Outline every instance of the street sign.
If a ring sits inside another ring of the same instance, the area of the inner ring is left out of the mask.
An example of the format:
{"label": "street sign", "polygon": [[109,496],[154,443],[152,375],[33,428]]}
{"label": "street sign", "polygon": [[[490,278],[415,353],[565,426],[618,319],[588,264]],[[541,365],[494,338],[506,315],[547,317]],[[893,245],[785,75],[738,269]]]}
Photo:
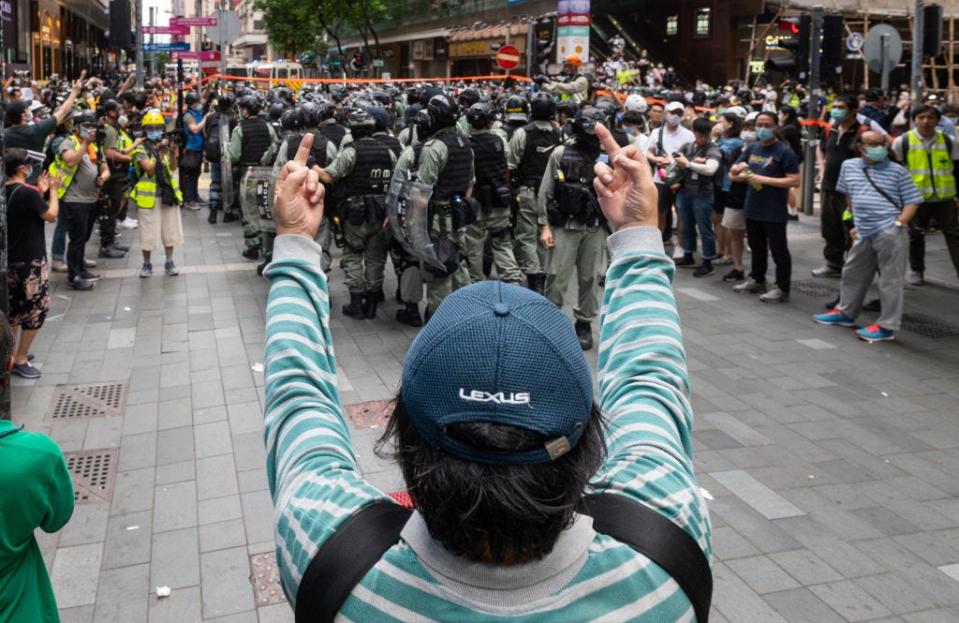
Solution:
{"label": "street sign", "polygon": [[160,34],[183,35],[190,34],[190,28],[183,26],[141,26],[141,32],[145,34]]}
{"label": "street sign", "polygon": [[216,26],[217,22],[217,17],[193,17],[189,18],[183,17],[174,17],[170,19],[170,25],[176,25],[192,27],[203,26]]}
{"label": "street sign", "polygon": [[384,66],[384,60],[382,59],[373,59],[372,62],[372,66],[376,68],[380,68]]}
{"label": "street sign", "polygon": [[219,61],[221,58],[221,52],[214,50],[210,50],[206,51],[177,51],[171,52],[171,59],[193,60],[206,61]]}
{"label": "street sign", "polygon": [[498,49],[496,56],[496,61],[500,68],[507,70],[515,69],[519,64],[520,60],[520,53],[518,49],[511,45],[505,45]]}
{"label": "street sign", "polygon": [[143,52],[162,52],[185,51],[190,51],[190,44],[187,42],[173,42],[169,43],[143,43]]}
{"label": "street sign", "polygon": [[881,85],[882,89],[888,89],[889,75],[902,58],[903,44],[901,37],[896,29],[887,24],[878,24],[870,29],[866,36],[862,51],[871,71],[881,74]]}
{"label": "street sign", "polygon": [[862,34],[858,32],[853,32],[846,38],[846,46],[849,51],[853,52],[857,52],[862,49],[864,42],[864,38]]}

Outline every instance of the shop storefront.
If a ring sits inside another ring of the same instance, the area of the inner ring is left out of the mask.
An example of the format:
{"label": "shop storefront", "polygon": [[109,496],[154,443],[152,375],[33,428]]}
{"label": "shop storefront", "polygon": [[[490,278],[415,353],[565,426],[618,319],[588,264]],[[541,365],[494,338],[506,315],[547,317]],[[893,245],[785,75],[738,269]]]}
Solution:
{"label": "shop storefront", "polygon": [[[525,51],[527,26],[524,22],[516,24],[493,26],[460,30],[449,35],[449,55],[452,67],[452,75],[459,76],[482,75],[504,73],[495,62],[496,51],[503,45],[511,45]],[[522,55],[520,66],[515,69],[514,73],[525,74],[525,55]]]}

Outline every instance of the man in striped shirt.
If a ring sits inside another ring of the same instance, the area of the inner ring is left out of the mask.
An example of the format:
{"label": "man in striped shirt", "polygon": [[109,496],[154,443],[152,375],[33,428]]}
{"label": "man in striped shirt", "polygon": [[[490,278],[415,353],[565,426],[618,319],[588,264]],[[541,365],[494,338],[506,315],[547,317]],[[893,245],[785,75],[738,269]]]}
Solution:
{"label": "man in striped shirt", "polygon": [[[398,446],[396,454],[417,507],[398,540],[359,581],[338,611],[337,621],[695,621],[691,600],[663,568],[622,542],[594,530],[592,518],[572,511],[584,493],[605,492],[641,503],[671,520],[710,557],[710,523],[692,466],[692,416],[684,351],[671,281],[674,264],[665,256],[657,224],[656,193],[645,157],[633,146],[620,149],[605,128],[597,126],[614,168],[598,165],[596,187],[607,220],[618,230],[608,241],[612,258],[607,275],[599,361],[599,401],[594,404],[591,379],[571,325],[554,306],[528,290],[504,284],[476,284],[449,297],[411,347],[404,369],[403,384],[387,437]],[[295,604],[306,570],[322,545],[363,508],[389,499],[360,476],[337,389],[326,276],[319,267],[321,249],[312,239],[322,217],[322,187],[305,164],[310,145],[309,134],[278,178],[276,197],[277,235],[273,260],[264,273],[272,282],[267,311],[265,436],[268,478],[276,510],[277,559],[286,596]],[[535,356],[515,348],[519,339],[538,346]],[[437,462],[431,470],[413,462],[423,453]],[[475,324],[457,322],[460,312],[475,315]]]}
{"label": "man in striped shirt", "polygon": [[888,140],[885,135],[870,131],[859,135],[858,148],[863,157],[843,161],[836,189],[845,196],[854,221],[854,243],[847,255],[842,269],[840,302],[834,310],[813,317],[818,324],[852,327],[862,308],[863,301],[875,274],[879,272],[881,315],[876,323],[857,330],[857,335],[866,342],[891,341],[901,322],[907,243],[906,226],[915,215],[922,200],[922,196],[905,167],[888,160]]}

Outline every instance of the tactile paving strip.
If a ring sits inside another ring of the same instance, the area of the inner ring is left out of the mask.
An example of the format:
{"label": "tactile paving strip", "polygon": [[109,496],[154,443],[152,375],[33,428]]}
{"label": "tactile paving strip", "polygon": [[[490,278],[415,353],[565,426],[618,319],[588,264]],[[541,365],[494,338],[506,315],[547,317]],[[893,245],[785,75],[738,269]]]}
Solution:
{"label": "tactile paving strip", "polygon": [[821,280],[800,280],[791,282],[791,290],[810,296],[819,297],[826,297],[835,296],[839,294],[838,280],[835,285],[831,285]]}
{"label": "tactile paving strip", "polygon": [[394,400],[377,400],[347,405],[346,408],[348,415],[356,427],[361,428],[371,428],[384,426],[386,425],[394,407]]}
{"label": "tactile paving strip", "polygon": [[124,382],[107,382],[76,385],[58,385],[53,395],[48,410],[48,417],[55,419],[72,419],[122,415],[125,406],[127,390]]}
{"label": "tactile paving strip", "polygon": [[114,491],[117,459],[117,449],[100,449],[65,453],[68,469],[73,479],[75,499],[75,504],[85,503],[110,502]]}
{"label": "tactile paving strip", "polygon": [[264,553],[250,556],[251,580],[254,590],[255,602],[257,607],[275,604],[284,603],[286,599],[281,587],[279,573],[274,553]]}

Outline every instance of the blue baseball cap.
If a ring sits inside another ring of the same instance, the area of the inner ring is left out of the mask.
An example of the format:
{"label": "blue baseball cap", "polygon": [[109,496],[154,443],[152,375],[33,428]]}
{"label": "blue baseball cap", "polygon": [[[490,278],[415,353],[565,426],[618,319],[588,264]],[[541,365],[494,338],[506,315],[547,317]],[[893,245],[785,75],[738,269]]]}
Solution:
{"label": "blue baseball cap", "polygon": [[[534,464],[552,461],[575,446],[589,421],[593,399],[592,377],[571,322],[553,303],[529,289],[496,281],[486,281],[458,290],[447,297],[411,345],[405,361],[402,380],[402,398],[411,422],[427,442],[465,460],[494,464]],[[465,421],[510,425],[539,433],[545,438],[543,447],[514,452],[503,452],[474,447],[448,434],[447,426]]]}

